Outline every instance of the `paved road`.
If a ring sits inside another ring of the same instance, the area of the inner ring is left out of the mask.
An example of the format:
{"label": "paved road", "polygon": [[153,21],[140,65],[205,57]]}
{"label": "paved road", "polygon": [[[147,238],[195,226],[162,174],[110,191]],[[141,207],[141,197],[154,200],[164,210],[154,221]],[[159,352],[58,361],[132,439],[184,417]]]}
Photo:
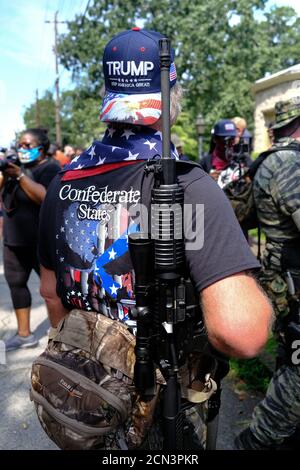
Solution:
{"label": "paved road", "polygon": [[[32,361],[46,346],[46,334],[49,327],[45,306],[39,294],[39,278],[34,272],[30,279],[30,289],[33,297],[32,320],[32,327],[41,342],[37,348],[6,353],[6,365],[0,365],[0,380],[1,384],[0,401],[0,449],[58,449],[47,437],[38,422],[33,406],[29,398],[30,370]],[[0,264],[0,339],[7,338],[16,331],[16,321],[11,302],[10,295],[3,273],[2,250],[1,245]]]}
{"label": "paved road", "polygon": [[[46,344],[46,336],[49,325],[44,304],[39,294],[39,280],[34,272],[30,279],[30,287],[33,299],[32,316],[32,329],[40,340],[39,346],[33,349],[11,352],[6,355],[6,365],[0,364],[0,381],[1,385],[0,400],[0,449],[27,449],[44,450],[57,449],[56,445],[49,440],[38,422],[33,405],[29,399],[29,389],[31,364],[35,357],[42,352]],[[227,378],[224,383],[223,390],[222,408],[220,418],[218,441],[217,449],[232,449],[234,436],[246,425],[250,418],[252,410],[259,397],[258,395],[251,396],[247,394],[242,395],[235,392],[235,385],[233,379]],[[16,322],[12,307],[8,288],[3,274],[2,249],[0,251],[0,339],[6,338],[16,331]],[[0,362],[4,361],[0,351]]]}

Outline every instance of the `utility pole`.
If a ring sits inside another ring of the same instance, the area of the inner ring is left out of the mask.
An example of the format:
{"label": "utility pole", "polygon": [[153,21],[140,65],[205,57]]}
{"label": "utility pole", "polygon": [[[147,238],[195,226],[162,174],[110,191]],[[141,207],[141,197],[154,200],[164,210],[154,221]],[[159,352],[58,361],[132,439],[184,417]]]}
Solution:
{"label": "utility pole", "polygon": [[48,20],[44,23],[54,23],[54,30],[55,42],[54,46],[55,62],[55,70],[56,74],[55,85],[56,94],[55,107],[55,113],[56,133],[56,142],[60,147],[62,144],[61,129],[60,106],[59,82],[59,78],[58,55],[58,51],[57,47],[58,39],[58,28],[57,24],[66,23],[66,21],[58,21],[58,12],[57,10],[54,16],[54,21],[50,21]]}
{"label": "utility pole", "polygon": [[36,122],[36,126],[38,129],[41,125],[40,115],[39,98],[38,93],[38,89],[36,89],[36,113],[35,118]]}

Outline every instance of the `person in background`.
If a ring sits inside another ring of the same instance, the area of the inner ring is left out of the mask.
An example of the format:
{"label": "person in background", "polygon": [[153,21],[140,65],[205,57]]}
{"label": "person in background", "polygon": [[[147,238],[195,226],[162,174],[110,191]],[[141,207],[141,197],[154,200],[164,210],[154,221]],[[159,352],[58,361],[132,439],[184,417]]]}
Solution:
{"label": "person in background", "polygon": [[189,159],[183,152],[183,147],[184,145],[182,141],[177,134],[173,133],[171,136],[171,140],[173,143],[176,149],[180,160],[187,161],[189,161]]}
{"label": "person in background", "polygon": [[300,257],[300,104],[300,96],[275,103],[275,123],[272,127],[275,142],[272,147],[273,152],[266,157],[259,167],[254,177],[253,192],[259,223],[266,236],[266,245],[263,258],[263,269],[259,276],[261,284],[272,301],[276,316],[274,327],[274,335],[278,342],[277,361],[277,369],[269,385],[265,398],[256,406],[251,424],[236,439],[236,448],[243,450],[266,450],[279,449],[283,446],[299,450],[300,408]]}
{"label": "person in background", "polygon": [[247,123],[245,119],[241,117],[237,116],[231,119],[231,120],[235,125],[237,133],[236,137],[235,144],[238,144],[245,131],[247,127]]}
{"label": "person in background", "polygon": [[85,149],[82,147],[79,146],[75,148],[75,157],[79,156],[83,153]]}
{"label": "person in background", "polygon": [[3,230],[3,249],[4,275],[10,289],[11,296],[17,319],[18,330],[16,334],[5,341],[6,351],[37,346],[38,342],[30,328],[31,295],[27,284],[30,274],[34,269],[39,275],[39,264],[37,250],[37,238],[40,207],[45,197],[47,187],[54,176],[60,171],[60,167],[54,162],[50,161],[46,158],[50,143],[46,132],[42,129],[28,129],[22,133],[18,146],[18,159],[17,164],[9,162],[8,167],[0,173],[0,186],[4,219]]}
{"label": "person in background", "polygon": [[[239,180],[244,175],[251,164],[252,161],[248,153],[244,153],[243,150],[236,152],[236,147],[241,144],[236,144],[237,138],[239,139],[236,127],[232,120],[222,119],[216,123],[212,131],[212,135],[210,147],[210,152],[203,157],[199,162],[202,167],[217,183],[220,188],[223,189],[231,183]],[[245,227],[241,227],[246,239],[249,240],[248,231]]]}
{"label": "person in background", "polygon": [[252,134],[248,131],[247,126],[247,122],[244,118],[237,116],[231,119],[234,123],[236,127],[237,131],[237,136],[235,141],[234,150],[235,154],[242,153],[246,153],[250,156],[252,149]]}
{"label": "person in background", "polygon": [[69,160],[70,161],[74,158],[75,154],[75,150],[73,146],[70,145],[66,145],[64,148],[64,153],[65,155]]}
{"label": "person in background", "polygon": [[62,169],[65,165],[66,165],[70,163],[70,158],[64,154],[65,153],[61,150],[61,146],[57,144],[53,144],[56,146],[56,150],[54,154],[53,155],[54,160],[56,160]]}
{"label": "person in background", "polygon": [[241,164],[234,159],[234,147],[237,136],[237,131],[234,123],[228,119],[222,119],[216,123],[212,131],[210,152],[203,157],[199,162],[205,172],[206,171],[216,181],[221,188],[240,177],[241,169],[243,172],[243,163],[241,168]]}
{"label": "person in background", "polygon": [[50,161],[50,158],[53,162],[55,159],[56,152],[58,149],[57,145],[53,144],[50,144],[49,148],[47,152],[47,156]]}
{"label": "person in background", "polygon": [[274,136],[274,132],[273,127],[275,123],[274,122],[270,122],[267,127],[267,132],[269,140],[270,148],[271,148],[275,140]]}

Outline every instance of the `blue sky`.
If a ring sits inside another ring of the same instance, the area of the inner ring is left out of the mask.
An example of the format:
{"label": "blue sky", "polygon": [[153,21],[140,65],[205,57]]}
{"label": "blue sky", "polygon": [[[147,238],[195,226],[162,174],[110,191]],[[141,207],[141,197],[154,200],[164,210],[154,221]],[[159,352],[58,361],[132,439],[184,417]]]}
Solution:
{"label": "blue sky", "polygon": [[[33,102],[35,98],[36,89],[40,90],[38,96],[42,96],[45,90],[54,88],[55,72],[53,51],[54,35],[52,24],[45,24],[45,20],[53,20],[55,11],[59,11],[59,20],[71,20],[77,15],[84,13],[88,0],[0,0],[0,112],[0,146],[8,146],[14,136],[14,132],[24,128],[22,117],[26,106]],[[300,0],[270,0],[270,4],[292,6],[300,16]],[[60,67],[60,80],[61,88],[67,88],[70,84],[70,75]],[[66,32],[66,27],[63,23],[59,28],[59,33]]]}
{"label": "blue sky", "polygon": [[[23,115],[25,107],[34,101],[36,89],[39,89],[39,95],[42,96],[45,90],[54,87],[55,73],[55,61],[53,52],[54,36],[54,29],[53,24],[45,24],[45,20],[53,20],[55,11],[59,11],[58,20],[72,20],[76,14],[83,14],[88,0],[0,0],[0,100],[0,146],[7,146],[14,136],[14,132],[23,128]],[[60,67],[61,87],[67,87],[70,82],[69,74]],[[66,25],[62,24],[58,26],[60,34],[66,30]]]}

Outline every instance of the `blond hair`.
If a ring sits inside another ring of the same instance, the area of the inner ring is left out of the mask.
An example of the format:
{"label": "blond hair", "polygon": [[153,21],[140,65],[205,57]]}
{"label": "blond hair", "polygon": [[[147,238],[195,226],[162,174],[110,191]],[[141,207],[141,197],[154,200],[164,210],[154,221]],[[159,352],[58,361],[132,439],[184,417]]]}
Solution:
{"label": "blond hair", "polygon": [[235,125],[238,128],[245,130],[247,126],[247,123],[245,119],[241,117],[237,116],[231,119],[231,120]]}

